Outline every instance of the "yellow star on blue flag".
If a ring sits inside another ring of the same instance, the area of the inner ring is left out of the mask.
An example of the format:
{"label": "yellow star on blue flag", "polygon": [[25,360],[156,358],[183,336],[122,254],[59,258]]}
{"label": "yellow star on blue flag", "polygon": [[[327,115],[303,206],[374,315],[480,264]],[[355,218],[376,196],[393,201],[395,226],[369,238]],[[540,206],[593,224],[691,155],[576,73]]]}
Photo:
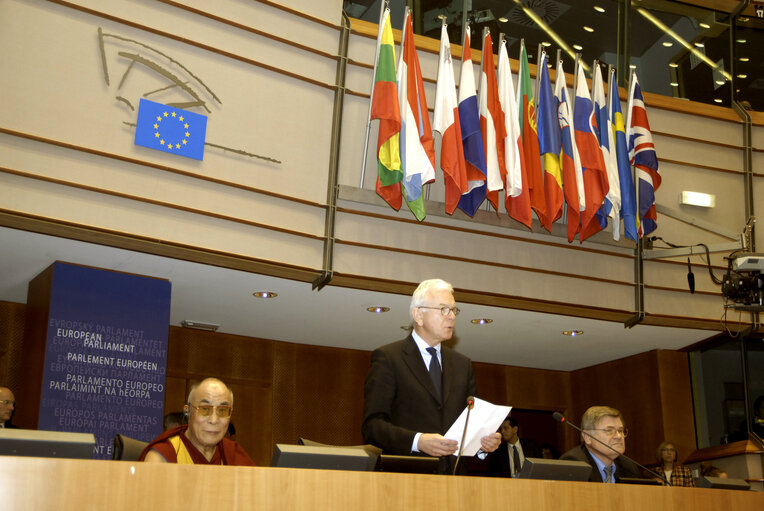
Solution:
{"label": "yellow star on blue flag", "polygon": [[173,154],[199,160],[203,159],[206,130],[207,116],[176,108],[141,98],[139,108],[135,139],[135,144]]}

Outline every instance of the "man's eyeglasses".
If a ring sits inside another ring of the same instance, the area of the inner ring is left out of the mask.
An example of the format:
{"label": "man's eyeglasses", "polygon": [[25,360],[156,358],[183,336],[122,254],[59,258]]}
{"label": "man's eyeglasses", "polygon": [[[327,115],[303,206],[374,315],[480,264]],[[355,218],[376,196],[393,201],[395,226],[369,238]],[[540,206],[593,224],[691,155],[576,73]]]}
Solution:
{"label": "man's eyeglasses", "polygon": [[201,405],[197,406],[190,403],[188,403],[189,406],[194,408],[197,412],[199,416],[204,417],[208,417],[212,416],[214,410],[219,418],[229,418],[232,414],[232,407],[228,405],[221,405],[217,406],[209,405]]}
{"label": "man's eyeglasses", "polygon": [[609,427],[607,428],[591,428],[594,430],[599,431],[603,431],[606,436],[611,437],[615,436],[617,432],[625,438],[628,436],[628,428],[621,428]]}
{"label": "man's eyeglasses", "polygon": [[419,306],[419,308],[432,309],[440,310],[442,316],[447,316],[451,312],[453,312],[455,316],[458,316],[461,312],[459,308],[455,306],[453,307],[443,306],[439,307]]}
{"label": "man's eyeglasses", "polygon": [[9,406],[7,405],[14,406],[15,406],[15,401],[11,400],[0,400],[0,405],[4,405]]}

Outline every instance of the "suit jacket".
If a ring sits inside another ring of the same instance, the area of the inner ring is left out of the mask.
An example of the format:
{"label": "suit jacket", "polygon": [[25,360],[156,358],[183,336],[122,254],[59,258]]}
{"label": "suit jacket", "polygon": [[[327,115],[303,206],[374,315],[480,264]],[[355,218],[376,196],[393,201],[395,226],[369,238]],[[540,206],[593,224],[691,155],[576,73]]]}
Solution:
{"label": "suit jacket", "polygon": [[[559,458],[562,460],[583,461],[588,463],[592,468],[592,472],[589,479],[590,482],[603,482],[600,472],[590,452],[582,444],[565,453]],[[617,457],[614,462],[616,469],[615,478],[617,484],[622,477],[637,478],[641,478],[640,470],[634,463],[621,457]]]}
{"label": "suit jacket", "polygon": [[9,422],[7,422],[4,424],[4,428],[9,429],[19,429],[19,427]]}
{"label": "suit jacket", "polygon": [[[509,444],[506,442],[502,442],[495,452],[489,454],[488,459],[489,468],[486,475],[497,477],[512,477],[510,468],[509,455]],[[519,440],[525,458],[541,458],[541,449],[535,441],[529,439],[521,438]]]}
{"label": "suit jacket", "polygon": [[376,349],[371,356],[371,366],[366,379],[364,391],[364,417],[362,425],[362,433],[365,441],[382,448],[384,452],[397,455],[410,455],[413,440],[417,432],[444,434],[465,408],[467,397],[476,393],[474,377],[470,359],[441,344],[443,397],[439,398],[415,341],[410,337]]}

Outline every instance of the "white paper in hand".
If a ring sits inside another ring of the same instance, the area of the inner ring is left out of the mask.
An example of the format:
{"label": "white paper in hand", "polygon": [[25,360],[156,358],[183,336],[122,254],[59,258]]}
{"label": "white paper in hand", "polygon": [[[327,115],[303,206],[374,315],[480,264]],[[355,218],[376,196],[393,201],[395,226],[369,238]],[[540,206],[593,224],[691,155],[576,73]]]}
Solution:
{"label": "white paper in hand", "polygon": [[[464,447],[462,450],[462,455],[467,456],[474,456],[481,447],[481,438],[496,432],[511,410],[512,406],[499,406],[475,397],[474,402],[474,406],[470,413],[469,421],[464,441]],[[460,443],[467,415],[467,409],[466,407],[444,436],[446,438],[455,440]]]}

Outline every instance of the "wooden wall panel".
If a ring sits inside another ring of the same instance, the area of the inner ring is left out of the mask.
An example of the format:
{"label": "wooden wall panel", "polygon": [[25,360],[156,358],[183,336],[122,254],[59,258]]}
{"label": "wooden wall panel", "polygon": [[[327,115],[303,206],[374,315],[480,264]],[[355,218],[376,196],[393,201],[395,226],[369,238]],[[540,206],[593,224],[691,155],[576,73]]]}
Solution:
{"label": "wooden wall panel", "polygon": [[[237,439],[260,466],[269,465],[275,443],[295,443],[299,437],[335,445],[355,445],[363,442],[360,432],[363,409],[363,385],[370,362],[370,352],[281,342],[220,333],[211,333],[170,326],[165,412],[182,410],[190,384],[208,376],[218,377],[231,387],[235,396],[234,424],[237,430]],[[507,404],[523,410],[561,411],[576,425],[586,407],[596,404],[608,404],[623,411],[630,430],[627,453],[642,463],[652,463],[655,447],[667,436],[678,444],[682,453],[690,452],[695,443],[689,369],[685,353],[666,351],[653,351],[571,372],[554,371],[481,363],[473,363],[480,398],[499,404]],[[28,307],[0,302],[0,381],[9,382],[15,392],[29,384],[19,362],[23,349],[21,336]],[[562,452],[576,445],[579,437],[573,429],[558,425],[558,446]],[[39,403],[19,400],[19,408],[36,410]]]}
{"label": "wooden wall panel", "polygon": [[656,353],[659,375],[659,388],[662,413],[663,438],[675,442],[681,460],[690,455],[696,448],[696,438],[692,392],[688,355],[686,353],[666,350],[661,350]]}

